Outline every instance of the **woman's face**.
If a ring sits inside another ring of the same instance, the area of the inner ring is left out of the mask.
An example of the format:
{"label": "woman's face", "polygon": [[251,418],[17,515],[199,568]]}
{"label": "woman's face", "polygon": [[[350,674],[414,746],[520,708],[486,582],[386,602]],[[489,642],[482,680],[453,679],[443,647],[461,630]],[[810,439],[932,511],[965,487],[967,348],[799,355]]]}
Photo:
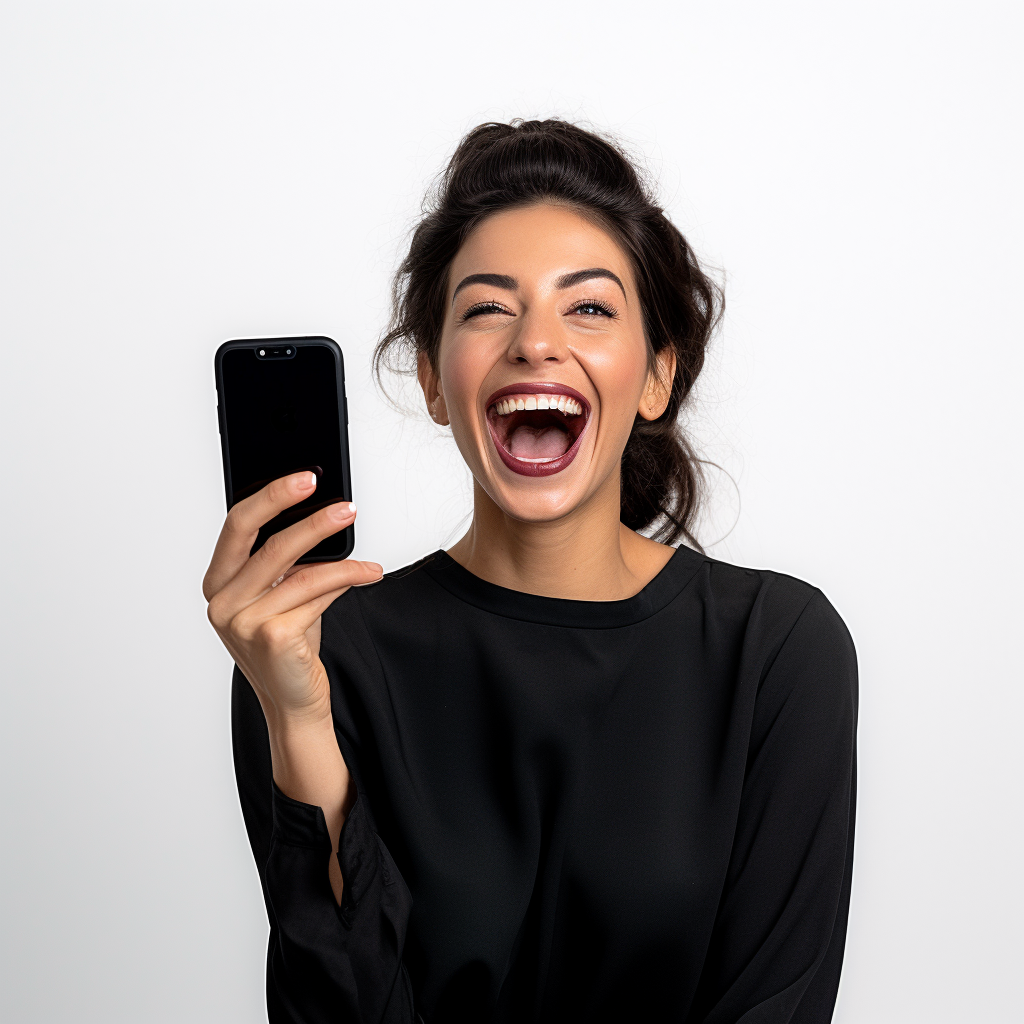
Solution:
{"label": "woman's face", "polygon": [[[570,209],[545,203],[494,214],[475,227],[459,251],[451,269],[437,375],[422,356],[419,375],[433,418],[450,423],[457,444],[479,485],[504,512],[520,521],[539,522],[562,518],[604,489],[614,488],[617,501],[620,458],[637,413],[654,419],[664,411],[669,393],[648,370],[648,358],[639,300],[630,261],[610,234]],[[661,361],[664,379],[670,381],[674,365],[667,349]]]}

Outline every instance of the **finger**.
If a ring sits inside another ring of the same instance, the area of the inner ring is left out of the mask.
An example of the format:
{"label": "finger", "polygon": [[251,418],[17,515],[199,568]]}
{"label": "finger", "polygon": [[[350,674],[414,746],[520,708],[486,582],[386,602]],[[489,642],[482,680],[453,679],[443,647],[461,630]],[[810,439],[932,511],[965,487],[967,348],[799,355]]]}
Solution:
{"label": "finger", "polygon": [[[320,511],[284,531],[270,537],[262,548],[246,562],[233,578],[210,598],[208,608],[208,619],[220,633],[231,628],[236,615],[270,592],[286,579],[291,571],[301,569],[290,564],[305,550],[315,545],[321,539],[351,524],[355,516],[354,504],[343,502]],[[355,582],[362,583],[366,573],[355,570]],[[361,564],[345,561],[332,563],[315,563],[339,566]],[[380,567],[370,562],[381,575]],[[317,526],[317,522],[326,522],[326,526]]]}
{"label": "finger", "polygon": [[[332,565],[338,565],[338,562],[327,562],[323,563],[310,563],[294,564],[281,575],[271,586],[276,587],[293,574],[301,570],[307,566]],[[369,562],[364,564],[376,567],[379,573],[378,577],[370,581],[370,583],[379,582],[383,577],[383,570],[377,563]],[[353,584],[353,585],[362,586],[369,585],[368,583]]]}
{"label": "finger", "polygon": [[266,592],[304,554],[326,538],[351,525],[356,517],[355,505],[350,502],[339,502],[322,509],[269,537],[265,543],[220,591],[233,604],[242,607]]}
{"label": "finger", "polygon": [[298,639],[304,637],[306,633],[320,618],[330,605],[350,588],[340,587],[283,613],[265,618],[258,622],[252,616],[254,608],[247,609],[239,615],[240,622],[232,626],[238,635],[245,635],[250,642],[258,637],[269,647],[279,650],[286,649]]}
{"label": "finger", "polygon": [[279,583],[272,586],[271,590],[248,607],[262,617],[282,614],[316,599],[326,593],[379,580],[382,575],[382,567],[377,563],[347,560],[346,561],[298,566]]}
{"label": "finger", "polygon": [[208,600],[232,578],[246,562],[260,528],[282,511],[309,496],[316,487],[316,475],[311,472],[301,472],[274,480],[255,494],[235,504],[229,511],[219,536],[203,586],[204,594]]}

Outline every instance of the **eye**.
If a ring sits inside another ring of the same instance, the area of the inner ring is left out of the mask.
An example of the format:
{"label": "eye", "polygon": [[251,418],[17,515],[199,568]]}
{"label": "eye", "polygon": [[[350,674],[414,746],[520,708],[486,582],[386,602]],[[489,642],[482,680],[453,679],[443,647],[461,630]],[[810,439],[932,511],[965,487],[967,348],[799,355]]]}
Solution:
{"label": "eye", "polygon": [[597,300],[585,300],[578,303],[569,310],[569,313],[577,314],[585,316],[602,316],[615,319],[618,315],[616,310],[605,302]]}
{"label": "eye", "polygon": [[496,313],[510,315],[515,315],[510,310],[496,302],[490,301],[474,304],[463,312],[459,318],[459,322],[463,323],[473,317]]}

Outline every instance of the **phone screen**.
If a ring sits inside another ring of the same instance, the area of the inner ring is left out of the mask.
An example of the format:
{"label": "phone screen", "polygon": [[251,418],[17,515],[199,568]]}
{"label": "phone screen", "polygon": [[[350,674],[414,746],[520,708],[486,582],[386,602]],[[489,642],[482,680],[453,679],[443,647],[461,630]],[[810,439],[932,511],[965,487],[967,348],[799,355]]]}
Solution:
{"label": "phone screen", "polygon": [[[218,387],[222,436],[229,507],[259,490],[273,479],[305,469],[317,474],[317,487],[312,496],[275,517],[261,529],[252,550],[259,549],[269,536],[333,502],[351,499],[341,350],[328,339],[277,339],[227,343],[218,354]],[[354,544],[354,531],[351,527],[322,541],[298,561],[332,560],[349,556]]]}

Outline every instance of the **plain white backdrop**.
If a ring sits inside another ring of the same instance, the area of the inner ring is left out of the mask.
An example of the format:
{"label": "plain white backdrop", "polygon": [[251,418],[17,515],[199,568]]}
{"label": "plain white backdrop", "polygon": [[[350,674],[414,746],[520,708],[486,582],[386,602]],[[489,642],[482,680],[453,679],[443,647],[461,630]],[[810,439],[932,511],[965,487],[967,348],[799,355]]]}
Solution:
{"label": "plain white backdrop", "polygon": [[[701,384],[691,427],[703,449],[738,481],[742,510],[735,530],[709,550],[721,559],[785,571],[820,585],[845,618],[857,643],[861,668],[860,793],[852,916],[836,1020],[842,1024],[994,1024],[1020,1020],[1020,631],[1021,101],[1019,6],[1008,3],[392,3],[8,3],[0,9],[0,269],[3,591],[0,715],[0,1019],[8,1023],[261,1021],[266,917],[234,790],[229,741],[229,660],[208,626],[199,586],[224,510],[212,367],[214,348],[227,337],[324,332],[341,342],[347,359],[359,555],[395,568],[455,539],[469,507],[469,481],[450,436],[387,407],[371,382],[368,357],[386,319],[388,283],[426,186],[464,131],[484,120],[561,114],[616,133],[659,180],[665,207],[704,257],[725,272],[728,311]],[[710,545],[729,529],[741,503],[720,473],[703,537]]]}

